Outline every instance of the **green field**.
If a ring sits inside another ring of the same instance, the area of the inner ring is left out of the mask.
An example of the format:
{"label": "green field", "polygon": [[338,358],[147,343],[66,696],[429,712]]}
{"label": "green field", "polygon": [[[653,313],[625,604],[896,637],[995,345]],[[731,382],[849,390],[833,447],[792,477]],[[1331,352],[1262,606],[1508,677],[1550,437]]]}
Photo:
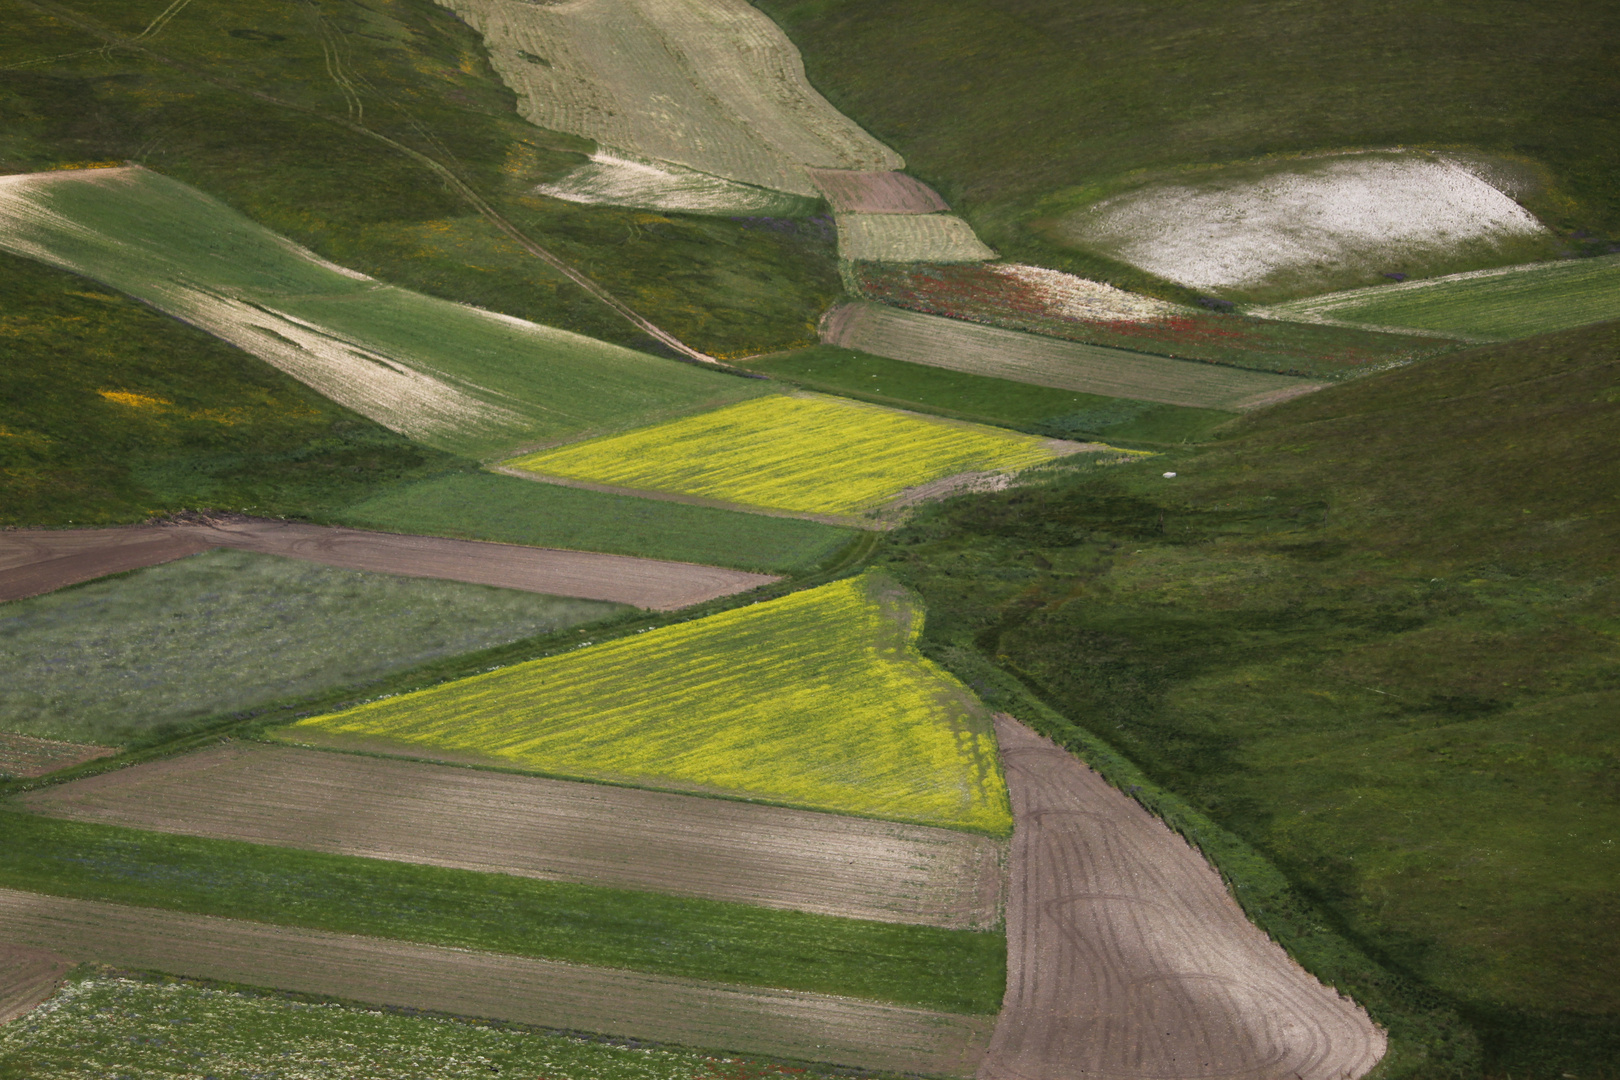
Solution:
{"label": "green field", "polygon": [[0,829],[8,840],[0,852],[0,885],[29,891],[145,906],[693,978],[877,999],[965,1013],[994,1013],[999,1007],[1004,983],[1005,943],[1003,934],[864,921],[736,904],[140,831],[110,826],[69,823],[0,811]]}
{"label": "green field", "polygon": [[620,428],[744,399],[764,391],[758,384],[539,325],[524,323],[364,279],[311,256],[199,191],[148,170],[96,169],[0,180],[0,246],[89,276],[216,334],[290,373],[332,399],[433,447],[477,457],[586,431]]}
{"label": "green field", "polygon": [[[1620,757],[1615,513],[1620,461],[1612,451],[1620,412],[1615,379],[1620,323],[1465,351],[1324,391],[1238,421],[1219,442],[1138,465],[1075,469],[1060,483],[942,504],[892,536],[885,562],[925,597],[931,615],[922,647],[978,687],[974,665],[993,661],[1047,704],[1277,864],[1298,890],[1251,902],[1256,919],[1313,964],[1341,964],[1309,940],[1340,927],[1390,972],[1339,982],[1396,1027],[1396,1045],[1462,1055],[1458,1075],[1609,1077],[1620,1054],[1620,927],[1613,902],[1620,806],[1613,780]],[[1400,1011],[1447,1006],[1464,1018],[1451,1028],[1424,1028]],[[1240,860],[1225,867],[1247,897],[1257,868]],[[1435,1060],[1421,1076],[1452,1075]]]}
{"label": "green field", "polygon": [[988,714],[964,687],[913,650],[923,617],[909,595],[881,577],[852,578],[710,616],[308,719],[275,731],[284,741],[488,763],[551,775],[706,793],[1006,835],[1012,823]]}
{"label": "green field", "polygon": [[[306,513],[355,501],[390,483],[440,472],[454,461],[448,455],[422,447],[322,397],[293,379],[205,334],[82,278],[0,252],[0,337],[6,362],[0,365],[0,525],[81,525],[126,521],[197,506],[275,514]],[[101,391],[151,398],[155,406],[137,407],[103,395]]]}
{"label": "green field", "polygon": [[1476,338],[1513,339],[1620,318],[1620,255],[1525,266],[1333,294],[1275,306],[1267,313],[1278,318],[1325,318],[1340,322],[1409,327]]}
{"label": "green field", "polygon": [[1597,88],[1611,86],[1613,44],[1620,36],[1620,8],[1600,0],[1575,0],[1531,9],[1513,0],[1446,0],[1421,7],[1393,8],[1379,0],[1355,0],[1329,7],[1265,0],[1240,6],[1208,0],[1151,5],[1077,5],[1066,0],[964,0],[944,6],[925,0],[760,0],[803,52],[810,80],[839,108],[906,157],[909,170],[936,188],[1002,256],[1188,300],[1194,295],[1117,262],[1065,247],[1050,236],[1056,218],[1121,186],[1175,170],[1319,150],[1403,146],[1482,150],[1506,159],[1530,176],[1520,199],[1572,248],[1600,251],[1620,239],[1620,114]]}
{"label": "green field", "polygon": [[774,573],[803,572],[832,557],[856,535],[851,530],[800,519],[773,517],[571,488],[485,472],[451,474],[390,489],[326,517],[335,523],[392,532],[446,536],[641,556]]}
{"label": "green field", "polygon": [[768,1080],[820,1076],[816,1073],[680,1049],[615,1044],[496,1025],[350,1007],[293,996],[229,991],[191,982],[104,975],[70,982],[48,1007],[0,1030],[0,1079],[9,1080],[49,1076],[64,1080],[110,1075],[139,1080],[185,1076],[263,1076],[335,1080],[486,1080],[496,1073],[512,1076],[565,1076],[573,1080]]}
{"label": "green field", "polygon": [[616,436],[569,444],[505,462],[505,466],[545,476],[631,489],[691,496],[730,504],[851,519],[879,509],[911,487],[965,472],[1008,472],[1050,461],[1059,453],[1039,439],[990,428],[948,422],[832,397],[805,394],[770,396]]}
{"label": "green field", "polygon": [[554,597],[455,582],[358,572],[249,552],[220,550],[0,606],[0,729],[42,737],[114,745],[160,737],[211,716],[365,683],[417,665],[563,629],[631,610],[620,605]]}
{"label": "green field", "polygon": [[978,423],[998,425],[1050,437],[1081,440],[1104,438],[1112,441],[1155,444],[1203,441],[1213,429],[1234,417],[1234,413],[1091,395],[895,360],[834,346],[819,345],[807,349],[759,357],[740,362],[742,366],[802,388],[846,396],[882,405],[917,410]]}

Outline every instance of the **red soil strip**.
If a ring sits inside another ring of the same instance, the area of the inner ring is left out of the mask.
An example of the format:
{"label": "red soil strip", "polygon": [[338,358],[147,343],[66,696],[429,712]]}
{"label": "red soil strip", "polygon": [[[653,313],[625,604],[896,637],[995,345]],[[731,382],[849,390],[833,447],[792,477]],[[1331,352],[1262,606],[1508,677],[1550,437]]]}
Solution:
{"label": "red soil strip", "polygon": [[995,723],[1015,815],[1008,902],[1009,977],[1007,997],[979,1080],[1063,1080],[1078,1076],[1124,1080],[1215,1078],[1339,1080],[1365,1075],[1385,1053],[1385,1036],[1358,1006],[1317,982],[1248,920],[1204,858],[1155,817],[1058,746],[1001,713]]}
{"label": "red soil strip", "polygon": [[237,742],[28,793],[19,802],[31,812],[75,820],[361,856],[698,897],[865,919],[960,928],[991,926],[999,921],[1001,843],[968,833],[730,801],[304,749]]}
{"label": "red soil strip", "polygon": [[0,943],[0,1025],[26,1014],[50,996],[72,965],[66,958],[47,949],[22,945]]}
{"label": "red soil strip", "polygon": [[41,776],[91,760],[116,754],[120,751],[113,747],[65,742],[0,731],[0,775],[28,778]]}
{"label": "red soil strip", "polygon": [[903,173],[891,171],[865,171],[806,169],[811,180],[830,202],[835,213],[869,213],[924,214],[948,211],[950,207],[932,188]]}
{"label": "red soil strip", "polygon": [[0,532],[0,602],[48,592],[67,585],[162,562],[221,546],[317,562],[347,569],[452,580],[555,595],[624,603],[652,610],[672,610],[757,587],[778,579],[772,576],[695,564],[487,542],[384,533],[237,517],[227,521],[91,530],[12,530]]}
{"label": "red soil strip", "polygon": [[970,1077],[980,1061],[993,1019],[947,1014],[814,994],[704,982],[374,938],[336,934],[93,901],[76,900],[0,889],[0,924],[13,941],[56,950],[74,960],[336,997],[357,1001],[802,1060],[821,1061],[856,1068]]}

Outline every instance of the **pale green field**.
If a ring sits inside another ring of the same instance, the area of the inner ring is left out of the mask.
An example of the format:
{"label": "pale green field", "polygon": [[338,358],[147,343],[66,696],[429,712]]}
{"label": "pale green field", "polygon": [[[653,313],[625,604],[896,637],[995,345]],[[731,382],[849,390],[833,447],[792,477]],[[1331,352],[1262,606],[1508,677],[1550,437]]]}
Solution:
{"label": "pale green field", "polygon": [[276,729],[285,741],[497,764],[550,775],[727,795],[795,806],[1006,835],[1012,823],[987,710],[965,688],[914,649],[923,617],[912,596],[885,578],[870,576],[839,581],[770,601],[402,695]]}
{"label": "pale green field", "polygon": [[194,189],[146,169],[122,168],[0,177],[0,248],[91,277],[204,329],[289,373],[339,403],[431,446],[480,458],[583,432],[629,428],[763,394],[763,385],[558,330],[399,289],[326,262]]}
{"label": "pale green field", "polygon": [[774,395],[624,434],[571,444],[508,461],[507,466],[543,475],[631,489],[687,495],[776,510],[848,517],[877,509],[910,487],[963,472],[1014,470],[1046,462],[1058,455],[1043,438],[993,428],[936,419],[843,399],[816,395]]}

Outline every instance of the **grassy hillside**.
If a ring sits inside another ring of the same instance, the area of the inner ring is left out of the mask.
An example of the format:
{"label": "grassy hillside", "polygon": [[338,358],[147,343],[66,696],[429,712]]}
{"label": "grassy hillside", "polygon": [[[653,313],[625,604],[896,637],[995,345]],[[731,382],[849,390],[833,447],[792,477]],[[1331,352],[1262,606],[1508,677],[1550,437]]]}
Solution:
{"label": "grassy hillside", "polygon": [[1620,80],[1611,58],[1620,34],[1620,9],[1599,0],[1574,0],[1530,6],[1510,0],[1393,5],[1377,0],[1321,5],[1278,0],[1163,0],[1147,4],[1077,4],[1066,0],[759,0],[803,51],[811,81],[839,107],[906,156],[909,169],[936,186],[1004,256],[1145,285],[1142,273],[1052,245],[1032,227],[1130,176],[1326,147],[1465,146],[1504,156],[1537,179],[1524,201],[1578,250],[1601,251],[1620,237],[1620,196],[1613,179],[1620,164]]}
{"label": "grassy hillside", "polygon": [[[951,501],[893,536],[887,560],[929,603],[927,645],[939,656],[988,657],[1073,723],[1136,761],[1152,781],[1179,794],[1280,866],[1320,914],[1301,918],[1339,928],[1433,1001],[1452,1001],[1482,1042],[1489,1076],[1610,1077],[1620,1056],[1620,911],[1615,905],[1620,799],[1613,780],[1620,761],[1620,628],[1614,620],[1620,565],[1620,391],[1620,323],[1455,354],[1311,395],[1237,422],[1212,446],[1112,468],[1081,468],[1048,487]],[[1254,910],[1262,923],[1287,917],[1280,902]],[[1423,1075],[1448,1075],[1434,1060]]]}

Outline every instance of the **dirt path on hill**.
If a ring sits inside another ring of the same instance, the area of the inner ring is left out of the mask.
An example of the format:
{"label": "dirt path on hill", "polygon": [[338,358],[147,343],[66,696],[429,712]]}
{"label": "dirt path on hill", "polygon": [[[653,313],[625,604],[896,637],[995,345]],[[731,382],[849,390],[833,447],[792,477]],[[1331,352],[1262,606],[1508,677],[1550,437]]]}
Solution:
{"label": "dirt path on hill", "polygon": [[48,949],[0,942],[0,1025],[23,1016],[51,995],[62,978],[73,965],[66,958]]}
{"label": "dirt path on hill", "polygon": [[968,833],[723,800],[237,741],[29,793],[18,800],[25,809],[54,817],[344,854],[691,896],[864,919],[954,927],[987,927],[999,921],[1001,843]]}
{"label": "dirt path on hill", "polygon": [[1015,815],[1007,914],[1009,953],[1008,992],[979,1080],[1185,1080],[1212,1078],[1335,1080],[1361,1076],[1379,1062],[1386,1038],[1359,1007],[1316,981],[1248,920],[1204,858],[1156,818],[1066,751],[1002,713],[995,723]]}
{"label": "dirt path on hill", "polygon": [[479,541],[373,532],[261,519],[237,518],[215,522],[84,530],[0,530],[0,602],[36,595],[86,580],[169,561],[216,547],[230,547],[321,563],[347,569],[452,580],[555,595],[616,602],[654,610],[672,610],[757,587],[778,579],[768,575],[687,563]]}
{"label": "dirt path on hill", "polygon": [[281,927],[243,921],[0,890],[0,924],[13,942],[56,950],[70,959],[463,1015],[863,1068],[970,1077],[980,1060],[993,1019],[948,1014],[815,994],[711,983],[404,942]]}

